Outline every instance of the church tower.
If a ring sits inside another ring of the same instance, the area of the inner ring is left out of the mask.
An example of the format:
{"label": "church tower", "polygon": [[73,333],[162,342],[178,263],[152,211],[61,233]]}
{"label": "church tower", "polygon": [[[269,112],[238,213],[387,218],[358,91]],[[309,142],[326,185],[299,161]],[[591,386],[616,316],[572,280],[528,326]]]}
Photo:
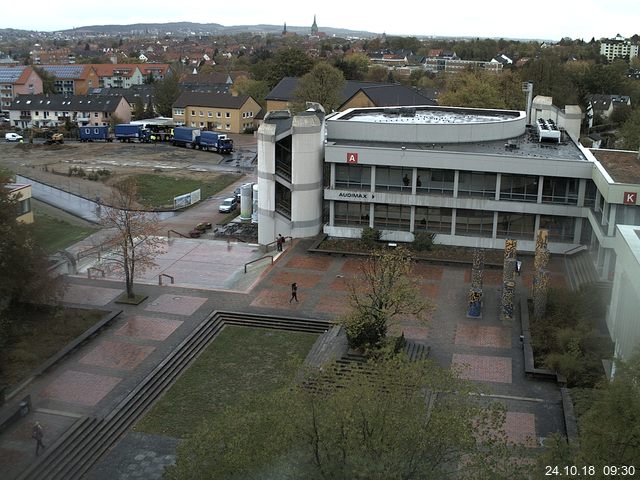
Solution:
{"label": "church tower", "polygon": [[284,26],[282,33],[282,36],[286,36],[287,34],[287,28],[286,23],[285,21]]}
{"label": "church tower", "polygon": [[311,35],[314,36],[318,36],[318,29],[316,21],[316,15],[314,15],[314,18],[313,23],[311,27]]}

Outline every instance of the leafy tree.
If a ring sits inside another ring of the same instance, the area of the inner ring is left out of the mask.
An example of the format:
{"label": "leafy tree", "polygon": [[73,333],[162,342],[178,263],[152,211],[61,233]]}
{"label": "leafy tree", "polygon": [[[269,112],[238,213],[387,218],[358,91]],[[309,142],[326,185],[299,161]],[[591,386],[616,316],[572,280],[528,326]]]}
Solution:
{"label": "leafy tree", "polygon": [[371,82],[383,83],[387,81],[389,73],[389,70],[385,67],[377,65],[372,65],[374,66],[370,67],[364,79]]}
{"label": "leafy tree", "polygon": [[500,75],[479,71],[471,70],[448,76],[446,84],[446,91],[439,96],[439,104],[464,107],[513,109],[523,109],[524,97],[521,91],[519,79],[509,71]]}
{"label": "leafy tree", "polygon": [[305,51],[297,47],[281,48],[272,58],[268,58],[254,64],[251,68],[251,72],[255,80],[261,80],[266,82],[270,89],[272,88],[285,77],[300,77],[310,71],[313,66],[313,62],[307,55]]}
{"label": "leafy tree", "polygon": [[414,235],[414,240],[412,246],[415,250],[420,251],[430,251],[433,247],[434,241],[436,234],[428,232],[416,232]]}
{"label": "leafy tree", "polygon": [[335,66],[340,69],[347,80],[364,80],[370,65],[370,60],[366,55],[359,53],[345,58],[337,62]]}
{"label": "leafy tree", "polygon": [[101,206],[98,213],[100,224],[109,232],[99,245],[100,250],[106,252],[99,263],[105,267],[111,268],[124,275],[127,298],[135,298],[133,286],[136,273],[142,273],[147,269],[155,266],[154,257],[160,252],[162,245],[157,234],[158,228],[157,219],[154,214],[140,210],[137,201],[137,186],[134,180],[126,180],[116,186],[109,206]]}
{"label": "leafy tree", "polygon": [[430,362],[407,362],[396,356],[352,370],[348,375],[341,374],[330,364],[321,371],[308,373],[301,384],[252,399],[241,405],[232,405],[179,444],[176,465],[168,468],[165,475],[171,480],[216,478],[233,479],[352,479],[359,480],[415,479],[428,480],[456,478],[491,479],[524,478],[507,455],[514,452],[501,440],[504,409],[495,402],[486,408],[473,400],[477,387]]}
{"label": "leafy tree", "polygon": [[320,103],[324,107],[325,111],[330,112],[336,109],[343,101],[342,92],[345,82],[344,76],[341,71],[325,62],[320,62],[315,65],[311,71],[303,76],[299,81],[297,89],[294,93],[298,110],[304,109],[304,103],[308,101]]}
{"label": "leafy tree", "polygon": [[378,250],[373,252],[362,265],[359,277],[349,286],[350,292],[349,298],[353,313],[342,318],[341,322],[345,327],[351,348],[378,348],[386,336],[388,323],[398,314],[411,314],[422,320],[432,308],[431,303],[422,299],[416,282],[411,276],[413,260],[409,251],[402,246],[391,250]]}
{"label": "leafy tree", "polygon": [[46,253],[41,247],[36,244],[33,234],[33,226],[16,221],[20,198],[9,195],[8,190],[5,186],[8,180],[3,175],[0,179],[0,347],[4,344],[12,324],[12,310],[22,303],[40,304],[54,301],[62,291],[62,285],[59,280],[50,278],[47,274],[49,264]]}
{"label": "leafy tree", "polygon": [[633,112],[631,106],[627,105],[622,105],[615,107],[609,118],[612,123],[617,124],[623,124],[629,119]]}
{"label": "leafy tree", "polygon": [[153,98],[150,98],[145,108],[144,114],[144,118],[154,118],[156,115],[154,108],[153,102]]}
{"label": "leafy tree", "polygon": [[269,92],[269,87],[265,81],[255,80],[249,79],[245,77],[240,77],[234,82],[233,89],[239,94],[252,96],[264,109],[266,106],[266,102],[265,98]]}
{"label": "leafy tree", "polygon": [[180,95],[179,80],[179,75],[176,73],[172,75],[167,75],[162,79],[153,84],[153,96],[157,113],[162,116],[168,117],[172,117],[172,107],[174,103]]}
{"label": "leafy tree", "polygon": [[[640,351],[637,351],[628,362],[616,362],[616,372],[612,381],[603,383],[596,389],[586,393],[576,402],[578,409],[584,412],[578,417],[579,437],[579,445],[569,446],[564,438],[555,437],[540,460],[538,464],[587,465],[595,466],[595,475],[589,477],[596,479],[612,478],[604,475],[603,469],[604,465],[635,465],[637,470],[640,457]],[[558,459],[562,463],[552,463]]]}
{"label": "leafy tree", "polygon": [[51,73],[44,69],[39,67],[33,66],[34,70],[42,80],[43,86],[43,94],[54,94],[56,93],[55,89],[55,85],[56,77]]}
{"label": "leafy tree", "polygon": [[145,118],[145,109],[143,101],[141,97],[137,96],[134,101],[134,103],[132,115],[134,120],[140,120],[144,118]]}
{"label": "leafy tree", "polygon": [[376,242],[380,240],[381,236],[381,232],[374,228],[368,227],[364,227],[361,233],[361,240],[364,245],[370,248],[375,246]]}
{"label": "leafy tree", "polygon": [[622,139],[623,148],[630,150],[638,150],[640,147],[640,109],[636,109],[628,119],[621,127],[619,132]]}

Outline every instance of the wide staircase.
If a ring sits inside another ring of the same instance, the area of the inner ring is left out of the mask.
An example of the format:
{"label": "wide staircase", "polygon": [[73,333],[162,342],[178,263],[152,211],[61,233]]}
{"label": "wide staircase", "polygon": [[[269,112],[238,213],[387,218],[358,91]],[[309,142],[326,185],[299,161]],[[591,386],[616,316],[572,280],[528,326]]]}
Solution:
{"label": "wide staircase", "polygon": [[231,325],[312,333],[324,333],[332,327],[328,321],[230,312],[215,312],[204,321],[184,340],[104,418],[87,416],[80,419],[66,431],[64,435],[51,445],[38,460],[19,476],[19,480],[72,480],[82,478],[89,470],[143,414],[226,325]]}
{"label": "wide staircase", "polygon": [[567,277],[570,288],[575,291],[579,290],[582,286],[590,284],[600,284],[607,285],[609,282],[602,282],[599,280],[599,276],[594,266],[590,255],[588,251],[581,251],[579,252],[565,257],[565,265],[567,272]]}

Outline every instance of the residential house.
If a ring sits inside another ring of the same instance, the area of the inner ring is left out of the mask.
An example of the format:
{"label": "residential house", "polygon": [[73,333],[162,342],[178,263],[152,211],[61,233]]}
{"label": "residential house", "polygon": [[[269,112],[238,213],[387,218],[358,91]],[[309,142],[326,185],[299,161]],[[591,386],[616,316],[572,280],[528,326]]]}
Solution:
{"label": "residential house", "polygon": [[505,67],[513,65],[513,60],[506,55],[502,53],[501,53],[497,55],[491,60],[491,63],[499,63],[503,65],[503,67]]}
{"label": "residential house", "polygon": [[94,88],[99,86],[99,78],[95,70],[92,65],[88,64],[82,65],[76,64],[74,65],[39,65],[38,67],[55,77],[54,85],[55,93],[60,94],[81,95],[85,95],[90,88]]}
{"label": "residential house", "polygon": [[614,110],[622,105],[631,106],[631,100],[629,96],[623,95],[618,95],[594,94],[587,97],[587,115],[589,127],[591,128],[595,117],[598,116],[602,119],[608,119]]}
{"label": "residential house", "polygon": [[[341,96],[343,103],[338,107],[337,111],[343,111],[348,108],[371,106],[385,107],[390,106],[409,106],[418,104],[427,105],[435,105],[434,99],[428,98],[412,87],[394,84],[352,81],[346,81]],[[289,109],[296,99],[295,94],[299,79],[294,77],[285,77],[276,85],[266,97],[267,111],[282,110]]]}
{"label": "residential house", "polygon": [[181,77],[179,84],[180,88],[184,91],[211,93],[228,93],[238,75],[232,73],[228,74],[219,72],[212,72],[214,73],[206,74],[198,73],[186,74]]}
{"label": "residential house", "polygon": [[103,88],[129,88],[133,85],[139,85],[144,83],[144,77],[138,65],[134,64],[91,64],[99,78],[99,83],[98,87]]}
{"label": "residential house", "polygon": [[153,85],[145,84],[140,85],[134,85],[128,88],[96,88],[92,89],[88,92],[88,96],[125,97],[131,108],[132,115],[138,98],[141,98],[145,110],[148,110],[149,103],[153,104],[155,110],[154,97],[154,90]]}
{"label": "residential house", "polygon": [[173,119],[175,123],[197,128],[232,133],[242,133],[249,129],[253,128],[255,116],[260,112],[261,107],[251,96],[245,95],[236,96],[225,94],[183,92],[173,104]]}
{"label": "residential house", "polygon": [[11,126],[19,128],[46,127],[55,127],[63,125],[68,121],[80,126],[107,126],[115,115],[121,122],[126,123],[131,122],[131,108],[125,97],[119,97],[76,95],[42,95],[22,95],[13,100],[9,109],[9,118]]}
{"label": "residential house", "polygon": [[31,207],[32,189],[31,185],[25,184],[15,184],[5,184],[4,188],[8,190],[9,198],[17,200],[17,208],[16,219],[18,222],[30,224],[34,222],[34,216]]}
{"label": "residential house", "polygon": [[499,62],[489,61],[481,61],[463,60],[456,57],[454,58],[449,58],[445,56],[439,57],[428,57],[423,60],[423,67],[425,71],[433,73],[459,73],[470,69],[477,70],[483,70],[495,73],[500,73],[503,68],[503,64]]}
{"label": "residential house", "polygon": [[38,74],[29,66],[2,66],[0,69],[0,112],[7,112],[13,100],[17,95],[34,94],[39,94],[43,92],[43,85],[42,80]]}

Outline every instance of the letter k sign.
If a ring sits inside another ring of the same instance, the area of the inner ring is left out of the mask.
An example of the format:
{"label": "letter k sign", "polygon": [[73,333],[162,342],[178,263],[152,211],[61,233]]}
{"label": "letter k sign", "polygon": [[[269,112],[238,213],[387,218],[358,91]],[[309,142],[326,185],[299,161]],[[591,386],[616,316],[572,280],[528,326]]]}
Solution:
{"label": "letter k sign", "polygon": [[624,196],[623,203],[626,205],[636,205],[637,201],[637,192],[624,192]]}

